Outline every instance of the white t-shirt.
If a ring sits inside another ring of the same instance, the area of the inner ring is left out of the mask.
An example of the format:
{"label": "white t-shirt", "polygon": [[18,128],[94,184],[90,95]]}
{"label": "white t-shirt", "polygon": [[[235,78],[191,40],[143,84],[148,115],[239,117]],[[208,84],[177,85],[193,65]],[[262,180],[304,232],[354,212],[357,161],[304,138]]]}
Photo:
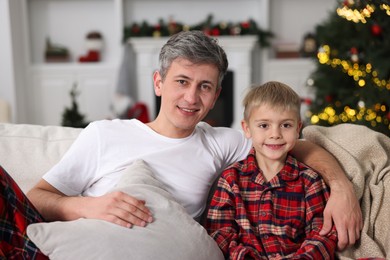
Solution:
{"label": "white t-shirt", "polygon": [[157,179],[163,182],[175,199],[185,207],[191,216],[196,217],[200,215],[204,208],[210,187],[218,174],[231,164],[246,157],[251,147],[251,141],[245,138],[242,132],[229,128],[213,127],[203,122],[199,123],[190,137],[176,139],[163,136],[155,132],[150,128],[136,119],[128,120],[116,120],[97,121],[90,124],[82,132],[63,157],[60,162],[45,174],[43,178],[61,192],[69,196],[81,195],[88,196],[101,196],[108,192],[116,185],[120,178],[121,171],[137,159],[143,159],[152,169]]}

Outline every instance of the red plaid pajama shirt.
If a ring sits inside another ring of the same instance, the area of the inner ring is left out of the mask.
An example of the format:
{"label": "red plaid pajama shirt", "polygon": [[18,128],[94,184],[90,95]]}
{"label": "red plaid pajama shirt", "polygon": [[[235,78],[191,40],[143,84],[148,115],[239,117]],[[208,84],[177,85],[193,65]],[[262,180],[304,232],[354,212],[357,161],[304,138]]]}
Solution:
{"label": "red plaid pajama shirt", "polygon": [[205,226],[211,236],[215,239],[225,256],[231,259],[266,259],[279,257],[275,259],[333,259],[337,242],[337,234],[335,228],[328,236],[319,236],[323,221],[323,212],[329,193],[327,186],[318,174],[289,155],[283,169],[273,179],[268,182],[264,179],[256,164],[255,152],[253,148],[246,159],[235,164],[226,170],[222,174],[211,202]]}
{"label": "red plaid pajama shirt", "polygon": [[48,259],[35,245],[27,236],[26,231],[27,226],[32,223],[42,222],[44,220],[15,182],[0,165],[0,211],[1,215],[0,222],[0,259]]}

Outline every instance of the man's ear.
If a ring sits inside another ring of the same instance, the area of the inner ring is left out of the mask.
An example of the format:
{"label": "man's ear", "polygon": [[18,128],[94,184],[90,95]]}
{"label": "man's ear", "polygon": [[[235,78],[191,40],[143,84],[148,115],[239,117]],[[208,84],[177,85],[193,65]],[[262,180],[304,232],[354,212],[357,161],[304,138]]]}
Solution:
{"label": "man's ear", "polygon": [[222,87],[218,87],[218,89],[216,91],[212,107],[211,108],[211,109],[215,107],[214,106],[217,100],[218,100],[218,96],[219,97],[222,90]]}
{"label": "man's ear", "polygon": [[162,77],[161,76],[161,75],[158,70],[154,72],[153,76],[153,80],[155,95],[157,96],[161,96]]}

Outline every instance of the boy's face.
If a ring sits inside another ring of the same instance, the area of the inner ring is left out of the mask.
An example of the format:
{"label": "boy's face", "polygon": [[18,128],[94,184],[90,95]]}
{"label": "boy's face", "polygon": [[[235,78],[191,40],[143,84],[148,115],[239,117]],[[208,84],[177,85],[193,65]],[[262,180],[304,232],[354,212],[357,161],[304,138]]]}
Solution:
{"label": "boy's face", "polygon": [[251,138],[254,147],[256,151],[256,156],[262,158],[270,160],[277,160],[284,163],[287,154],[294,146],[299,136],[299,134],[302,124],[298,117],[298,112],[293,110],[286,110],[278,109],[272,106],[266,105],[261,105],[252,109],[248,121],[242,120],[242,127],[247,138]]}
{"label": "boy's face", "polygon": [[156,95],[161,97],[161,105],[159,114],[156,120],[164,131],[160,133],[170,137],[177,137],[175,138],[186,137],[192,133],[197,123],[201,121],[213,107],[220,93],[220,89],[218,85],[218,81],[219,71],[213,64],[194,64],[187,60],[183,59],[175,59],[172,63],[163,82],[160,73],[155,71],[154,78],[154,86]]}

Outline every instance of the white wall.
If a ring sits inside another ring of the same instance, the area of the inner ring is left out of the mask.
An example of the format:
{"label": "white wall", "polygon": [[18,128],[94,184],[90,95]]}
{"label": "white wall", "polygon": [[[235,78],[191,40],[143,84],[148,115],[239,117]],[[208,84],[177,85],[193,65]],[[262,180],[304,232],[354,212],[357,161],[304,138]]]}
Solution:
{"label": "white wall", "polygon": [[[69,1],[35,0],[33,8],[37,8],[42,4],[46,5],[44,10],[65,10],[58,13],[43,13],[41,18],[49,19],[45,25],[39,17],[33,16],[41,12],[31,12],[31,10],[23,10],[23,1],[34,1],[32,0],[0,0],[0,33],[1,37],[0,46],[0,98],[5,99],[12,107],[11,121],[17,123],[27,122],[27,108],[32,97],[29,91],[29,67],[31,62],[36,63],[43,61],[43,42],[36,42],[46,37],[33,37],[42,32],[42,30],[32,30],[31,26],[36,29],[46,25],[48,30],[58,37],[62,37],[64,30],[72,35],[75,24],[83,24],[82,29],[92,29],[93,25],[88,22],[95,13],[106,19],[98,19],[101,27],[107,31],[107,39],[118,39],[117,34],[121,34],[122,29],[112,25],[112,21],[107,23],[108,17],[104,10],[109,10],[112,17],[113,7],[108,3],[122,3],[118,0],[97,1],[96,12],[88,12],[87,16],[80,16],[80,12],[75,12],[68,24],[57,24],[61,15],[73,13],[71,8],[78,7],[82,10],[90,2],[86,0],[82,1]],[[127,24],[145,19],[150,23],[156,22],[159,17],[167,19],[171,13],[174,19],[191,24],[203,21],[210,12],[214,13],[215,21],[242,21],[248,18],[253,18],[263,27],[270,27],[276,35],[275,41],[283,41],[300,43],[304,34],[313,30],[314,25],[322,21],[327,15],[329,10],[333,10],[337,2],[336,0],[271,0],[267,1],[251,0],[216,0],[212,1],[204,0],[195,1],[185,0],[171,0],[167,1],[157,0],[123,0],[123,14],[117,14],[117,24],[122,23]],[[72,46],[81,46],[80,42],[84,40],[83,34],[79,34],[76,38],[68,35],[64,38],[58,38],[58,43],[68,43]],[[115,47],[111,53],[106,52],[108,62],[111,58],[119,59],[121,49]],[[74,48],[74,54],[79,55],[84,53],[83,47]],[[107,47],[112,46],[118,46],[116,41],[108,43]],[[116,27],[116,32],[111,34],[108,30],[112,27]],[[30,28],[25,28],[22,24],[28,24]],[[25,21],[24,17],[29,17],[30,21]],[[207,11],[204,6],[208,6]],[[61,8],[57,8],[59,4]]]}
{"label": "white wall", "polygon": [[310,32],[314,32],[315,25],[321,23],[328,15],[330,11],[334,11],[337,4],[337,0],[271,0],[270,7],[271,10],[270,15],[270,26],[276,37],[273,41],[277,42],[301,44],[303,35]]}
{"label": "white wall", "polygon": [[0,35],[2,35],[2,39],[0,42],[0,58],[1,62],[0,73],[0,99],[2,99],[9,108],[2,106],[0,113],[6,118],[5,112],[9,116],[6,116],[15,119],[15,109],[13,109],[13,113],[11,115],[11,107],[15,107],[16,103],[16,92],[13,86],[15,85],[14,71],[13,52],[12,44],[11,39],[11,24],[9,12],[9,0],[0,0]]}

